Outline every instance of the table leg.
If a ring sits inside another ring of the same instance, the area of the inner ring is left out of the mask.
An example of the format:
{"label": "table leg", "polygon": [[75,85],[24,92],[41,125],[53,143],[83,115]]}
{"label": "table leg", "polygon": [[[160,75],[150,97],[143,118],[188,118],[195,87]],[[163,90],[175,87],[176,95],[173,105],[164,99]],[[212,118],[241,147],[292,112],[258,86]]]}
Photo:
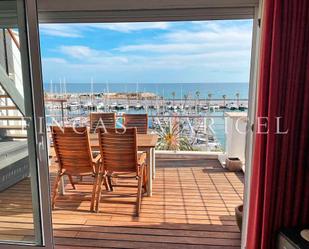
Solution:
{"label": "table leg", "polygon": [[152,157],[151,148],[147,148],[146,152],[147,154],[146,158],[147,170],[147,181],[148,179],[147,186],[147,194],[149,197],[152,196]]}
{"label": "table leg", "polygon": [[151,149],[152,155],[152,179],[155,179],[156,170],[155,163],[155,148],[153,148]]}
{"label": "table leg", "polygon": [[64,176],[62,176],[60,180],[59,193],[60,195],[64,195],[65,193],[65,187],[64,180]]}

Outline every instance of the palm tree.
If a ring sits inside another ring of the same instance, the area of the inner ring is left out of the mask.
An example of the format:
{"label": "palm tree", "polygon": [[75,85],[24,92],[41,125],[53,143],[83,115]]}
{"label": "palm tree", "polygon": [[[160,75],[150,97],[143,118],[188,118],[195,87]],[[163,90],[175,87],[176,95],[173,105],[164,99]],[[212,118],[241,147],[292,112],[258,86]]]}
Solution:
{"label": "palm tree", "polygon": [[197,103],[197,109],[199,107],[199,103],[200,91],[196,91],[195,95],[196,93]]}
{"label": "palm tree", "polygon": [[196,91],[196,96],[199,101],[200,91]]}
{"label": "palm tree", "polygon": [[175,98],[176,94],[177,93],[173,92],[171,94],[173,98],[173,105],[174,107]]}
{"label": "palm tree", "polygon": [[159,135],[158,142],[156,148],[159,150],[174,150],[174,151],[178,150],[187,151],[191,151],[193,150],[193,146],[191,145],[187,136],[181,136],[181,129],[180,124],[178,119],[172,119],[169,124],[164,127],[162,131],[157,135]]}
{"label": "palm tree", "polygon": [[185,102],[184,100],[184,106],[185,106],[189,96],[188,94],[184,94],[184,98]]}
{"label": "palm tree", "polygon": [[237,105],[239,109],[239,101],[240,95],[237,91],[236,95],[237,101]]}
{"label": "palm tree", "polygon": [[223,105],[225,109],[226,107],[226,97],[228,97],[224,94],[223,96],[222,94],[223,101]]}
{"label": "palm tree", "polygon": [[212,96],[212,94],[210,93],[208,93],[208,97],[209,101],[208,105],[208,109],[210,112],[210,103]]}
{"label": "palm tree", "polygon": [[200,91],[196,91],[196,95],[198,103],[199,103]]}

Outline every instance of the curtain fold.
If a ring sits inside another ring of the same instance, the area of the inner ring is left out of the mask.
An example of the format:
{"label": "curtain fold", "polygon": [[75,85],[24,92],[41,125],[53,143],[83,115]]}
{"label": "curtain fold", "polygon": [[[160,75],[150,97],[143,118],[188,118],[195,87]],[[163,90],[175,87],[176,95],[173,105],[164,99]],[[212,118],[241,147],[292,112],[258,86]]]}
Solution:
{"label": "curtain fold", "polygon": [[[264,0],[261,40],[260,63],[260,74],[258,90],[257,126],[267,119],[267,134],[256,132],[255,137],[255,146],[251,184],[247,245],[247,249],[270,249],[275,248],[276,236],[279,229],[283,227],[289,227],[305,225],[309,225],[309,109],[309,0]],[[288,133],[283,134],[284,130]]]}

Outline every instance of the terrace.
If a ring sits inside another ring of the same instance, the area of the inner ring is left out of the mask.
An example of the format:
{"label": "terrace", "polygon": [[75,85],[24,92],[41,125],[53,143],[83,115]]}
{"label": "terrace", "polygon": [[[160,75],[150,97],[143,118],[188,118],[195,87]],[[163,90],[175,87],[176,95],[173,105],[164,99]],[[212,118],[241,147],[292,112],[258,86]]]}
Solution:
{"label": "terrace", "polygon": [[[234,207],[242,203],[243,189],[243,174],[230,172],[222,168],[218,160],[200,156],[173,157],[160,155],[156,159],[156,178],[153,184],[153,197],[143,197],[140,217],[134,217],[135,189],[117,188],[115,192],[103,192],[100,213],[89,213],[91,185],[77,185],[77,189],[73,191],[70,184],[65,183],[66,194],[58,199],[56,208],[53,212],[53,225],[56,248],[162,248],[163,244],[165,248],[240,248],[240,234],[234,216]],[[5,239],[30,241],[33,237],[33,229],[31,195],[26,190],[30,180],[26,179],[0,194],[1,204],[0,225],[0,238]],[[56,168],[56,164],[53,157],[51,169],[51,184],[53,184]]]}
{"label": "terrace", "polygon": [[[227,153],[221,152],[201,151],[197,152],[187,151],[163,151],[157,150],[155,159],[156,169],[156,176],[152,183],[152,196],[143,196],[140,217],[135,217],[135,209],[136,189],[118,187],[112,192],[104,191],[101,200],[99,213],[89,212],[91,197],[92,181],[91,177],[84,177],[82,184],[77,184],[75,191],[66,177],[64,179],[64,195],[60,195],[57,199],[56,206],[52,213],[53,229],[56,248],[155,248],[189,248],[240,248],[240,233],[235,220],[235,207],[243,203],[244,174],[240,172],[232,172],[223,168],[219,159]],[[29,242],[34,240],[35,233],[30,179],[26,178],[0,193],[0,239]],[[164,116],[161,125],[170,126],[176,118],[177,122],[184,121],[195,123],[199,120],[205,125],[204,130],[208,131],[207,122],[208,117],[191,116],[185,117],[175,116]],[[53,145],[50,149],[50,180],[52,190],[58,167],[56,155]],[[239,139],[225,136],[227,149],[235,147],[229,140],[239,143]],[[122,185],[135,185],[134,180],[120,179],[118,183]],[[159,121],[159,116],[154,116],[152,122]],[[228,125],[233,122],[227,117],[226,121]],[[216,119],[225,120],[221,115]],[[152,128],[149,133],[156,132]],[[97,137],[93,133],[90,138]],[[220,126],[224,126],[224,123],[220,122]]]}

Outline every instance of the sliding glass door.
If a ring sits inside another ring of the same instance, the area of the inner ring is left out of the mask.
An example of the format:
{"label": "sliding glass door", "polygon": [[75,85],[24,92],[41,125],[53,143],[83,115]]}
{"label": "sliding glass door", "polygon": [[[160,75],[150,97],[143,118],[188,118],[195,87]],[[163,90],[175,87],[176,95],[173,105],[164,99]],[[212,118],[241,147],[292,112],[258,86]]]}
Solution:
{"label": "sliding glass door", "polygon": [[0,0],[0,7],[0,248],[39,247],[52,248],[52,237],[48,171],[46,138],[44,114],[38,29],[36,0]]}

